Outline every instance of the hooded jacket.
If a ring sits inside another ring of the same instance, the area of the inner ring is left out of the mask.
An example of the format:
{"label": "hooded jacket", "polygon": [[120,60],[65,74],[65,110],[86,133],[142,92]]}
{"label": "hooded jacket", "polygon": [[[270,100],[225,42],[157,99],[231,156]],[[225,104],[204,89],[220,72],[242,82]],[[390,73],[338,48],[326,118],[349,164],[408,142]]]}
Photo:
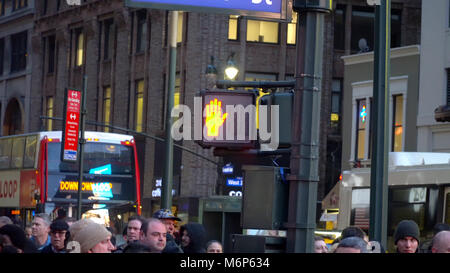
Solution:
{"label": "hooded jacket", "polygon": [[190,239],[190,242],[188,246],[184,247],[182,245],[182,249],[184,253],[206,253],[205,245],[206,241],[206,233],[205,229],[202,224],[196,223],[189,223],[182,226],[181,225],[180,232],[180,236],[182,236],[184,232],[185,229]]}

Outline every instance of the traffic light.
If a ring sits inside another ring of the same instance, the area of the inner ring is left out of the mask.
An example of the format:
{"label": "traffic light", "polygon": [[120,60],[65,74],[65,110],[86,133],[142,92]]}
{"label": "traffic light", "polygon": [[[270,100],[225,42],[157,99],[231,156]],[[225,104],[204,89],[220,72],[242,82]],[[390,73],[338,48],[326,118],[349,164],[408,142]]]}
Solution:
{"label": "traffic light", "polygon": [[200,95],[202,99],[202,136],[201,140],[197,140],[198,144],[205,148],[214,147],[249,148],[255,148],[257,143],[255,95],[253,92],[241,90],[225,90],[209,91],[205,91],[200,91]]}
{"label": "traffic light", "polygon": [[[291,129],[293,105],[293,99],[294,95],[293,92],[277,92],[261,97],[260,101],[260,105],[266,105],[271,107],[275,105],[279,106],[278,131],[279,131],[278,140],[279,143],[278,148],[285,148],[290,147],[291,143]],[[272,112],[268,111],[269,116],[267,120],[271,121],[272,117],[270,116]]]}

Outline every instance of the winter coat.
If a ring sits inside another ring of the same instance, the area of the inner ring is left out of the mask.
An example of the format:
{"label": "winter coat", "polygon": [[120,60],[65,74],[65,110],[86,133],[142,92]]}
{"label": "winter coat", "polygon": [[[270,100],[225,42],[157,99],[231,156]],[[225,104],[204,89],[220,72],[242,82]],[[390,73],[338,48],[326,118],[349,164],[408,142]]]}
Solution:
{"label": "winter coat", "polygon": [[184,232],[185,229],[190,239],[190,242],[188,246],[184,247],[182,246],[184,253],[206,253],[205,245],[206,243],[206,233],[205,229],[202,224],[196,223],[189,223],[182,226],[181,225],[180,232],[180,236],[182,236]]}

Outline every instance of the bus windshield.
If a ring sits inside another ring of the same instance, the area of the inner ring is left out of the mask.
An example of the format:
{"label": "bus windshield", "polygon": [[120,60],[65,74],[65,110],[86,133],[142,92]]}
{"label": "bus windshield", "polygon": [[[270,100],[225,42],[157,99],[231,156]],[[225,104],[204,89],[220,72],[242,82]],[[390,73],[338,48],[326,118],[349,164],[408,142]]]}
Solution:
{"label": "bus windshield", "polygon": [[[84,166],[83,164],[84,173],[111,175],[131,175],[134,173],[133,154],[132,147],[118,144],[102,143],[97,143],[87,142],[84,146]],[[78,163],[69,163],[61,161],[61,143],[55,142],[50,142],[48,145],[48,169],[50,172],[67,173],[78,173]]]}

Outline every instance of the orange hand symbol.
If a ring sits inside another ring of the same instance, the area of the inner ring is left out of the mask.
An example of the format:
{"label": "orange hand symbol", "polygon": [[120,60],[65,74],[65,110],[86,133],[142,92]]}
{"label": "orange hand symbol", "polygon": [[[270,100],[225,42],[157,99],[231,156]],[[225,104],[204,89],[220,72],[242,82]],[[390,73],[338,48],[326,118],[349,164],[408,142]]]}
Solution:
{"label": "orange hand symbol", "polygon": [[219,134],[219,128],[222,126],[226,119],[228,114],[227,113],[223,114],[221,106],[222,102],[217,100],[218,99],[214,99],[214,101],[210,101],[210,105],[206,105],[206,119],[205,124],[208,130],[207,131],[208,136],[212,137],[220,135]]}

